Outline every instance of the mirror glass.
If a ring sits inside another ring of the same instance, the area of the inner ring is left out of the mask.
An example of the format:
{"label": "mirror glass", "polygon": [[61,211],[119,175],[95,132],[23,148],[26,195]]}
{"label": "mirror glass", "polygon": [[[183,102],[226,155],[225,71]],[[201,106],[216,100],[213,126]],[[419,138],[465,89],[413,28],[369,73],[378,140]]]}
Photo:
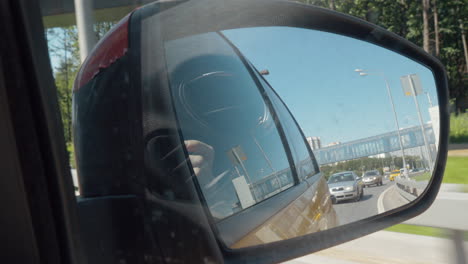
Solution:
{"label": "mirror glass", "polygon": [[432,175],[437,152],[439,133],[439,113],[436,88],[432,72],[422,65],[396,53],[370,43],[343,36],[314,30],[286,27],[263,27],[238,29],[199,34],[165,42],[165,54],[173,100],[181,132],[192,168],[221,241],[231,248],[239,248],[292,238],[361,220],[405,205],[423,193]]}

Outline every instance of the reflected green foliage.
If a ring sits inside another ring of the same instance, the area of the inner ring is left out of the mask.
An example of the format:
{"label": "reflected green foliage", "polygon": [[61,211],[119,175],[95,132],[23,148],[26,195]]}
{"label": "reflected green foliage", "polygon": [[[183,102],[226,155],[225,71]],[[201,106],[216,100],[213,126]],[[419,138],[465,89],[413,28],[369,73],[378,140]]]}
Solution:
{"label": "reflected green foliage", "polygon": [[73,82],[77,72],[80,63],[79,58],[78,40],[76,27],[58,28],[47,29],[47,37],[49,45],[49,54],[52,59],[55,82],[57,89],[59,105],[60,107],[65,139],[66,143],[71,142],[72,137],[71,116],[71,110],[72,90]]}
{"label": "reflected green foliage", "polygon": [[[78,40],[78,34],[76,26],[59,28],[50,28],[46,30],[46,35],[48,42],[49,54],[52,61],[54,78],[57,90],[59,104],[64,132],[65,141],[67,145],[67,149],[70,155],[70,163],[71,167],[75,167],[73,146],[72,141],[72,92],[73,84],[81,63],[80,58]],[[115,22],[100,22],[95,24],[96,39],[100,39],[105,33],[111,29]]]}
{"label": "reflected green foliage", "polygon": [[74,149],[74,145],[70,142],[68,143],[67,144],[67,152],[69,153],[69,157],[70,167],[72,168],[76,168],[75,154]]}
{"label": "reflected green foliage", "polygon": [[[439,58],[446,68],[449,79],[449,83],[450,95],[453,100],[455,109],[457,113],[464,112],[468,107],[468,88],[467,65],[463,48],[462,34],[466,29],[468,22],[468,6],[464,0],[452,0],[448,1],[436,0],[431,0],[429,6],[428,22],[429,30],[429,35],[425,37],[429,38],[429,53]],[[396,1],[380,0],[297,0],[297,2],[315,5],[320,7],[329,8],[357,17],[378,25],[407,39],[412,42],[421,47],[423,46],[423,17],[422,2],[418,1],[400,0]],[[439,41],[439,45],[437,45],[436,36],[438,36]],[[438,33],[435,29],[436,24],[438,25]]]}

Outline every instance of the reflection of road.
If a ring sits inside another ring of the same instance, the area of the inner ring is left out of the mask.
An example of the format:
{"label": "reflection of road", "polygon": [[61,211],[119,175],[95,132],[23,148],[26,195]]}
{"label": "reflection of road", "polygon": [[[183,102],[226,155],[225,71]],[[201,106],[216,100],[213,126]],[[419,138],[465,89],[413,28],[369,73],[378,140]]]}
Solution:
{"label": "reflection of road", "polygon": [[[382,198],[382,203],[379,209],[378,213],[382,213],[382,212],[391,210],[399,207],[411,201],[402,196],[398,189],[398,188],[395,184],[390,188],[389,188]],[[408,194],[407,196],[411,197],[412,196]]]}
{"label": "reflection of road", "polygon": [[[337,214],[339,221],[340,225],[346,224],[352,222],[354,222],[378,214],[378,204],[379,196],[390,187],[394,186],[394,183],[384,179],[382,186],[373,186],[364,188],[364,195],[361,200],[357,202],[349,201],[344,201],[334,205],[334,208]],[[388,195],[385,195],[383,201],[385,207],[385,198]]]}

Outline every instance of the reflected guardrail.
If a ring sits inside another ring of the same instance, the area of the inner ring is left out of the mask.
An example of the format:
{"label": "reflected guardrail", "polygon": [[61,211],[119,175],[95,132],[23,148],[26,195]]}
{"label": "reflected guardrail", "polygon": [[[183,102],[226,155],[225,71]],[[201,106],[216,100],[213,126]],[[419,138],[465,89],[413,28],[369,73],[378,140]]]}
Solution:
{"label": "reflected guardrail", "polygon": [[428,180],[422,181],[415,181],[417,180],[410,178],[412,177],[404,178],[402,176],[398,176],[395,180],[396,185],[401,196],[410,201],[412,201],[416,198],[424,191],[428,184]]}

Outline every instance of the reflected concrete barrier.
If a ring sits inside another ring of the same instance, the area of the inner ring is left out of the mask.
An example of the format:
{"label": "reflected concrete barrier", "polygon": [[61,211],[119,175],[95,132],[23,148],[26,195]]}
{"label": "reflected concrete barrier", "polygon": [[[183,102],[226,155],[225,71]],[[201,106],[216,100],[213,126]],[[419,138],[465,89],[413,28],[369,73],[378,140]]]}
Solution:
{"label": "reflected concrete barrier", "polygon": [[400,176],[395,179],[396,186],[400,194],[400,195],[409,201],[412,201],[420,195],[425,189],[427,187],[428,181],[417,181],[411,178],[405,178],[401,176]]}

